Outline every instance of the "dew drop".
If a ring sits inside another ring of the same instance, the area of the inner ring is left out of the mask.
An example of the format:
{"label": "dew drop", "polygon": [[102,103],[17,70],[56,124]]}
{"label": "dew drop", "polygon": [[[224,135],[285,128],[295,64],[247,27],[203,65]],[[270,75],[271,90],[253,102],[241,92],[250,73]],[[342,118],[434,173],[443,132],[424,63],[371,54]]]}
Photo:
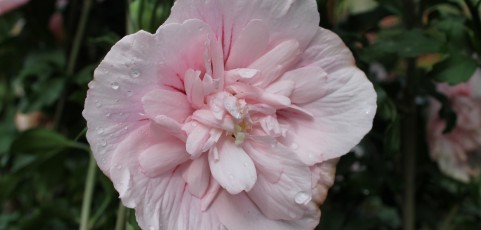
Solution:
{"label": "dew drop", "polygon": [[120,88],[119,83],[117,82],[112,82],[111,85],[112,89],[116,90]]}
{"label": "dew drop", "polygon": [[135,69],[133,69],[130,74],[133,78],[137,78],[141,75],[140,74],[139,70]]}
{"label": "dew drop", "polygon": [[289,213],[288,213],[291,218],[295,218],[298,216],[293,212],[289,211]]}
{"label": "dew drop", "polygon": [[96,105],[97,108],[99,108],[103,105],[99,102],[97,102]]}
{"label": "dew drop", "polygon": [[103,134],[104,133],[104,129],[100,128],[100,130],[99,128],[97,132],[99,133],[97,134]]}
{"label": "dew drop", "polygon": [[198,124],[194,122],[190,125],[193,127],[197,127],[198,125]]}
{"label": "dew drop", "polygon": [[111,113],[106,113],[105,115],[106,117],[110,117],[111,115]]}
{"label": "dew drop", "polygon": [[101,146],[104,147],[108,144],[107,143],[104,139],[101,143]]}
{"label": "dew drop", "polygon": [[295,150],[299,148],[299,145],[297,143],[293,143],[291,146],[291,149]]}
{"label": "dew drop", "polygon": [[304,192],[299,192],[295,195],[294,199],[295,203],[300,204],[307,204],[310,200],[311,199],[310,195]]}
{"label": "dew drop", "polygon": [[133,95],[133,92],[129,90],[128,92],[127,90],[127,96],[130,97]]}

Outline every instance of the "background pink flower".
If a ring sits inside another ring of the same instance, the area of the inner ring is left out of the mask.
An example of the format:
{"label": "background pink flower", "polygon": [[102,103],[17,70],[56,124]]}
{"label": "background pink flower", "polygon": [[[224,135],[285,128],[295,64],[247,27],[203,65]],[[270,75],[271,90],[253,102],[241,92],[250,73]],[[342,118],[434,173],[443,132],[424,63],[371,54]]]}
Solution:
{"label": "background pink flower", "polygon": [[274,0],[237,1],[233,0],[177,0],[173,8],[171,17],[153,34],[141,31],[125,37],[112,48],[95,72],[95,79],[90,83],[84,113],[89,126],[87,137],[99,166],[111,179],[125,206],[136,209],[136,216],[140,226],[146,229],[312,229],[319,223],[320,211],[315,202],[321,203],[333,181],[335,159],[349,151],[370,130],[376,107],[376,96],[372,85],[356,66],[350,51],[334,33],[318,27],[319,17],[315,0],[280,1]]}
{"label": "background pink flower", "polygon": [[447,84],[441,84],[437,87],[440,91],[447,95],[451,103],[453,109],[457,115],[457,123],[455,128],[450,133],[446,134],[442,133],[445,127],[445,121],[437,115],[441,105],[436,101],[432,102],[431,110],[428,125],[428,141],[430,148],[430,153],[433,160],[437,161],[442,172],[451,177],[460,181],[467,182],[472,178],[479,175],[481,168],[481,70],[477,69],[475,73],[467,83],[463,83],[455,86],[450,86]]}
{"label": "background pink flower", "polygon": [[23,5],[30,1],[28,0],[0,0],[0,15],[1,15],[8,12],[9,11],[14,10],[14,9]]}

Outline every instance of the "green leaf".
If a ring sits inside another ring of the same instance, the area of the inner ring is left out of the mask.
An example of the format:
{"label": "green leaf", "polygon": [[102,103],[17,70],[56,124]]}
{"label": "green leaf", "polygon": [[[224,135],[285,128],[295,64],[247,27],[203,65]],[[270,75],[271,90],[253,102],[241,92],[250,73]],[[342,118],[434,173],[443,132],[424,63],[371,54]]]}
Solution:
{"label": "green leaf", "polygon": [[443,82],[447,83],[451,85],[455,85],[468,80],[473,74],[478,66],[477,62],[469,56],[462,54],[455,54],[436,64],[430,74],[435,80],[439,82]]}
{"label": "green leaf", "polygon": [[51,130],[39,128],[35,129],[28,130],[20,134],[13,142],[10,149],[11,152],[20,153],[29,153],[33,154],[38,153],[45,153],[59,150],[63,148],[68,147],[75,145],[75,142],[72,142],[62,135],[58,133]]}
{"label": "green leaf", "polygon": [[386,134],[385,139],[386,148],[388,152],[394,153],[399,151],[401,146],[401,127],[399,119],[395,119],[397,120],[392,121],[385,131]]}
{"label": "green leaf", "polygon": [[395,54],[403,58],[410,58],[419,56],[423,54],[442,52],[443,48],[443,43],[429,36],[428,34],[421,30],[416,29],[411,31],[401,30],[394,33],[386,34],[380,34],[378,41],[364,50],[363,57],[366,61],[372,61],[380,59],[389,54]]}

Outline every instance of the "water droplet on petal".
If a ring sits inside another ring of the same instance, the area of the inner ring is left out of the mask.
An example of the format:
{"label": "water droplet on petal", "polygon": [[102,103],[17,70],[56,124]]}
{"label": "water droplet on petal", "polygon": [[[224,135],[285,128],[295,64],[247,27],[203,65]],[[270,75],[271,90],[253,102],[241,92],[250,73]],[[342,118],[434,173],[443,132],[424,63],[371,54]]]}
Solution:
{"label": "water droplet on petal", "polygon": [[119,83],[117,82],[112,82],[111,85],[112,89],[116,90],[120,88]]}
{"label": "water droplet on petal", "polygon": [[293,212],[289,211],[289,216],[294,219],[295,218],[298,216]]}
{"label": "water droplet on petal", "polygon": [[307,204],[310,200],[311,199],[310,195],[304,192],[299,192],[295,195],[294,199],[295,203],[300,204]]}
{"label": "water droplet on petal", "polygon": [[104,139],[101,143],[101,146],[104,147],[108,144],[107,143]]}
{"label": "water droplet on petal", "polygon": [[137,78],[141,75],[140,74],[139,70],[135,69],[133,69],[130,74],[133,78]]}
{"label": "water droplet on petal", "polygon": [[104,129],[100,128],[99,128],[97,132],[99,133],[97,134],[103,134],[104,133]]}
{"label": "water droplet on petal", "polygon": [[111,113],[108,113],[104,116],[109,117],[111,116]]}
{"label": "water droplet on petal", "polygon": [[299,148],[299,145],[297,143],[293,143],[291,146],[291,149],[295,150]]}
{"label": "water droplet on petal", "polygon": [[199,126],[198,125],[198,124],[194,122],[190,125],[193,127]]}
{"label": "water droplet on petal", "polygon": [[127,96],[130,97],[133,95],[133,92],[129,90],[128,92],[127,90]]}
{"label": "water droplet on petal", "polygon": [[103,105],[99,102],[97,102],[96,105],[97,108],[99,108]]}

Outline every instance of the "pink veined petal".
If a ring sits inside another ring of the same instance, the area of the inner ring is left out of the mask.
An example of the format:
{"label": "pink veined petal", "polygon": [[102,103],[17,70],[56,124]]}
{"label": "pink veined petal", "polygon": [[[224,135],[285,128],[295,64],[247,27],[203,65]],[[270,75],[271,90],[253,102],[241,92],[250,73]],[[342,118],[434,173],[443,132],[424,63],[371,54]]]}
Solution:
{"label": "pink veined petal", "polygon": [[313,165],[320,162],[338,157],[346,153],[359,142],[366,133],[371,129],[372,123],[376,108],[376,96],[372,84],[368,81],[363,72],[355,67],[351,67],[342,69],[328,75],[326,83],[319,88],[323,93],[320,99],[310,103],[299,106],[311,113],[314,117],[308,118],[305,116],[296,116],[292,114],[286,114],[282,111],[278,111],[280,123],[290,126],[286,137],[282,142],[287,146],[295,145],[299,147],[295,151],[304,163],[308,165]]}
{"label": "pink veined petal", "polygon": [[229,116],[224,117],[220,120],[216,118],[214,113],[212,112],[213,111],[200,109],[195,111],[192,116],[192,119],[197,121],[207,126],[213,127],[228,131],[229,132],[234,132],[234,123],[233,119]]}
{"label": "pink veined petal", "polygon": [[209,185],[211,175],[210,174],[209,166],[207,156],[203,156],[199,158],[192,161],[189,165],[184,171],[182,175],[187,184],[187,188],[190,193],[194,196],[198,198],[202,198],[206,192]]}
{"label": "pink veined petal", "polygon": [[201,200],[192,195],[185,189],[186,183],[182,177],[182,172],[179,170],[167,173],[155,178],[150,178],[144,175],[139,169],[139,164],[137,160],[141,151],[156,143],[157,138],[165,138],[149,131],[148,125],[144,125],[137,130],[131,132],[129,136],[122,142],[118,146],[112,160],[113,165],[110,170],[111,179],[114,184],[115,188],[119,191],[123,204],[130,208],[136,208],[136,217],[140,227],[144,229],[166,230],[173,229],[184,229],[188,230],[207,229],[225,229],[218,219],[216,214],[211,210],[201,211]]}
{"label": "pink veined petal", "polygon": [[245,193],[241,193],[236,195],[232,195],[225,191],[222,191],[218,196],[216,201],[212,206],[222,224],[229,230],[261,229],[264,230],[312,230],[317,226],[320,216],[320,212],[318,208],[315,204],[311,203],[307,205],[308,211],[303,218],[288,221],[284,220],[276,220],[270,219],[263,215],[253,201],[249,199]]}
{"label": "pink veined petal", "polygon": [[290,71],[285,73],[281,78],[283,80],[288,80],[296,83],[295,84],[292,94],[290,97],[292,103],[299,104],[303,104],[312,102],[319,99],[324,93],[320,88],[327,83],[327,73],[319,67],[315,66],[309,66]]}
{"label": "pink veined petal", "polygon": [[165,134],[169,134],[176,137],[180,140],[184,142],[186,141],[187,137],[186,131],[182,130],[182,125],[178,122],[174,120],[174,119],[164,115],[159,115],[154,118],[152,123],[151,124],[151,128],[153,132],[159,132]]}
{"label": "pink veined petal", "polygon": [[[196,108],[200,108],[205,104],[204,101],[204,91],[202,83],[202,81],[200,78],[201,71],[195,71],[191,69],[190,69],[188,70],[187,70],[184,76],[184,81],[185,89],[188,101],[186,104],[192,103]],[[180,105],[183,105],[183,100],[182,102],[174,100],[171,101],[172,104]]]}
{"label": "pink veined petal", "polygon": [[210,179],[210,183],[206,192],[206,194],[202,197],[201,204],[201,210],[204,211],[210,208],[210,207],[212,203],[216,199],[217,195],[221,190],[220,186],[216,180],[215,180],[211,177]]}
{"label": "pink veined petal", "polygon": [[200,156],[200,155],[203,151],[203,147],[208,139],[209,138],[210,128],[196,122],[192,122],[185,125],[193,125],[195,126],[189,134],[186,141],[186,149],[189,154],[190,154],[192,159],[194,159]]}
{"label": "pink veined petal", "polygon": [[266,92],[274,94],[281,95],[286,97],[290,97],[294,90],[295,86],[297,86],[298,83],[295,81],[291,79],[287,80],[279,80],[273,83],[266,88],[265,89]]}
{"label": "pink veined petal", "polygon": [[0,15],[4,14],[21,6],[29,2],[29,0],[0,0]]}
{"label": "pink veined petal", "polygon": [[231,84],[236,82],[240,80],[251,79],[258,76],[260,73],[260,71],[255,69],[241,68],[235,68],[237,69],[232,69],[228,71],[226,71],[226,75],[225,76],[227,84]]}
{"label": "pink veined petal", "polygon": [[288,40],[279,44],[248,66],[248,68],[257,69],[261,71],[261,73],[259,77],[246,80],[248,82],[257,86],[261,87],[265,87],[275,80],[286,70],[291,67],[296,62],[298,58],[301,53],[299,47],[299,43],[294,40]]}
{"label": "pink veined petal", "polygon": [[180,164],[188,160],[190,156],[186,152],[185,148],[184,143],[177,140],[171,138],[167,139],[163,138],[165,139],[160,140],[161,142],[151,146],[142,152],[139,156],[138,160],[141,167],[142,171],[146,176],[151,177],[156,177],[173,170],[176,167]]}
{"label": "pink veined petal", "polygon": [[192,114],[193,110],[185,95],[177,91],[162,89],[157,89],[151,91],[145,95],[142,99],[142,105],[143,103],[145,113],[152,119],[160,115],[164,115],[177,121],[178,122],[183,122],[188,116]]}
{"label": "pink veined petal", "polygon": [[226,63],[226,69],[232,69],[244,67],[249,65],[258,58],[264,53],[268,46],[269,38],[269,28],[260,20],[251,20],[246,26],[239,35],[236,40],[233,41],[231,49],[230,54]]}
{"label": "pink veined petal", "polygon": [[94,73],[94,79],[89,85],[83,115],[88,122],[87,138],[101,170],[108,175],[113,152],[116,146],[132,131],[147,123],[141,99],[145,94],[155,89],[170,89],[174,88],[183,90],[183,84],[179,76],[183,75],[189,66],[203,68],[202,45],[211,32],[206,24],[198,20],[188,20],[184,23],[164,25],[154,35],[143,31],[124,37],[114,45]]}
{"label": "pink veined petal", "polygon": [[236,41],[243,33],[245,28],[253,19],[257,19],[269,26],[271,44],[277,44],[282,41],[288,39],[293,39],[299,41],[302,50],[314,36],[319,24],[319,16],[317,9],[316,1],[312,0],[306,0],[302,1],[298,0],[281,1],[275,0],[252,0],[248,1],[228,0],[196,1],[198,0],[180,0],[175,3],[171,14],[166,23],[182,22],[189,19],[194,18],[201,19],[210,25],[217,37],[222,43],[225,54],[232,54],[232,43]]}
{"label": "pink veined petal", "polygon": [[307,210],[306,206],[311,200],[312,195],[311,192],[312,188],[311,183],[311,173],[309,169],[305,164],[295,157],[295,153],[283,146],[279,144],[273,147],[266,145],[256,144],[251,141],[245,145],[246,151],[251,155],[257,155],[257,159],[262,155],[270,155],[271,162],[263,161],[258,163],[263,163],[262,168],[268,170],[276,170],[276,165],[282,165],[282,172],[277,182],[271,182],[263,174],[259,174],[258,179],[252,190],[248,192],[248,196],[253,200],[265,216],[272,219],[294,220],[302,217]]}
{"label": "pink veined petal", "polygon": [[243,191],[248,191],[255,185],[257,178],[256,169],[252,160],[241,147],[236,145],[232,139],[228,138],[225,138],[218,143],[219,148],[217,157],[214,151],[210,151],[208,156],[211,172],[216,181],[231,194],[237,194]]}
{"label": "pink veined petal", "polygon": [[322,28],[316,28],[317,32],[316,36],[312,40],[303,54],[299,66],[308,66],[312,65],[321,67],[323,70],[329,74],[343,68],[350,67],[355,65],[355,61],[350,50],[346,46],[340,38],[336,34],[329,30]]}

